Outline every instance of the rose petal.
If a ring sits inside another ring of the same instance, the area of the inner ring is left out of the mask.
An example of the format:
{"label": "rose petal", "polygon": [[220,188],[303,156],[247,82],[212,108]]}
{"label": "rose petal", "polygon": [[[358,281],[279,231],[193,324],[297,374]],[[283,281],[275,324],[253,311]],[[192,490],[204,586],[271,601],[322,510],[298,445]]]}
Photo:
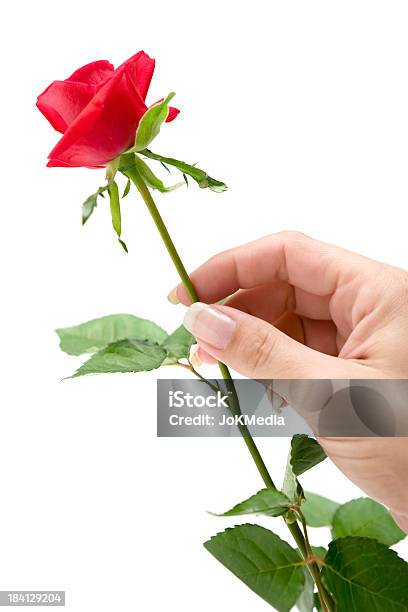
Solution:
{"label": "rose petal", "polygon": [[97,86],[102,84],[108,77],[112,76],[114,70],[114,66],[106,60],[99,60],[87,64],[75,71],[66,81],[88,83],[88,84]]}
{"label": "rose petal", "polygon": [[71,167],[69,164],[57,159],[52,159],[47,162],[47,167]]}
{"label": "rose petal", "polygon": [[128,73],[128,68],[126,64],[116,70],[112,78],[103,85],[99,91],[71,125],[49,155],[49,159],[54,163],[61,162],[73,167],[81,166],[90,167],[105,165],[133,144],[138,123],[147,109],[143,100],[133,84],[133,79]]}
{"label": "rose petal", "polygon": [[180,112],[180,110],[174,107],[169,107],[169,113],[166,119],[166,122],[170,122],[174,120]]}
{"label": "rose petal", "polygon": [[155,68],[155,60],[151,58],[144,51],[140,51],[125,62],[118,68],[118,70],[126,66],[129,75],[135,88],[138,90],[143,100],[145,100]]}
{"label": "rose petal", "polygon": [[63,81],[54,81],[43,93],[38,96],[37,102],[37,106],[41,112],[55,129],[63,134],[69,126],[85,107],[95,94],[95,87],[86,83]]}
{"label": "rose petal", "polygon": [[[48,161],[46,165],[48,167],[64,167],[68,168],[72,167],[76,167],[78,166],[73,166],[63,161],[53,158]],[[96,169],[100,168],[104,168],[104,166],[100,165],[98,166],[86,166],[87,168]]]}

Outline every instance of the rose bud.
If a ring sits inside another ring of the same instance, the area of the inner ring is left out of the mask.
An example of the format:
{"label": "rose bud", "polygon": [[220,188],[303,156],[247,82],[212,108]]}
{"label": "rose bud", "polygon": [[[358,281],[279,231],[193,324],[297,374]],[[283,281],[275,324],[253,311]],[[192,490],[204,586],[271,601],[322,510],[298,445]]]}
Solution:
{"label": "rose bud", "polygon": [[[100,168],[107,165],[134,144],[136,130],[143,115],[148,109],[145,100],[154,71],[155,61],[143,51],[139,51],[115,70],[112,64],[105,60],[95,61],[80,68],[64,81],[55,81],[37,98],[37,106],[53,127],[64,135],[49,154],[48,166]],[[170,108],[166,122],[172,121],[180,111],[175,108]]]}

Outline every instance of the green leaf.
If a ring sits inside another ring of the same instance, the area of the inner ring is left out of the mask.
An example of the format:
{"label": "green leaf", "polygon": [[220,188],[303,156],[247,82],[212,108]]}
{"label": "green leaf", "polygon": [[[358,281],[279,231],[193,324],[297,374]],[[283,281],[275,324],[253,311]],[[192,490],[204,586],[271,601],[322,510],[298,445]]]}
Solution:
{"label": "green leaf", "polygon": [[296,476],[299,476],[326,459],[326,455],[323,449],[315,439],[303,434],[293,435],[291,443],[291,463],[293,471]]}
{"label": "green leaf", "polygon": [[314,608],[314,582],[311,576],[309,571],[305,567],[304,572],[305,580],[304,587],[296,603],[296,609],[300,612],[313,612]]}
{"label": "green leaf", "polygon": [[293,471],[290,461],[290,453],[287,460],[284,478],[282,489],[282,491],[289,499],[293,503],[300,504],[304,499],[304,493],[302,488]]}
{"label": "green leaf", "polygon": [[92,194],[83,202],[82,207],[82,225],[85,224],[92,214],[97,205],[97,199],[99,195],[103,197],[103,192],[107,190],[109,186],[104,186],[99,188],[96,192]]}
{"label": "green leaf", "polygon": [[187,175],[194,179],[198,184],[200,188],[208,188],[216,192],[224,192],[227,188],[226,184],[211,177],[205,172],[193,165],[190,165],[182,161],[172,158],[159,155],[147,149],[140,152],[145,156],[149,158],[175,167],[185,175]]}
{"label": "green leaf", "polygon": [[57,329],[56,332],[60,339],[60,349],[71,355],[80,355],[84,353],[92,353],[107,346],[110,343],[128,338],[155,343],[162,344],[168,336],[166,332],[160,327],[151,321],[128,314],[115,314],[91,320],[76,326]]}
{"label": "green leaf", "polygon": [[158,368],[163,362],[166,356],[166,352],[161,346],[142,341],[126,339],[111,344],[97,352],[76,371],[73,378],[89,374],[110,373],[127,373],[145,371],[149,371]]}
{"label": "green leaf", "polygon": [[185,184],[183,183],[178,183],[174,185],[167,187],[164,184],[152,171],[150,168],[139,156],[135,155],[134,158],[134,164],[139,174],[150,187],[159,191],[163,193],[172,191]]}
{"label": "green leaf", "polygon": [[297,552],[285,542],[272,532],[258,525],[244,524],[225,531],[216,535],[204,544],[205,548],[219,561],[238,577],[251,589],[280,612],[288,612],[293,607],[301,593],[304,585],[304,574],[302,562]]}
{"label": "green leaf", "polygon": [[160,128],[167,118],[169,113],[169,103],[176,93],[171,92],[165,99],[149,108],[142,117],[140,121],[136,132],[135,145],[126,152],[137,152],[146,148],[160,132]]}
{"label": "green leaf", "polygon": [[408,608],[408,564],[389,548],[373,539],[354,537],[348,537],[336,540],[330,543],[328,553],[325,558],[322,573],[323,582],[334,596],[337,603],[336,612],[366,611],[391,612],[406,612]]}
{"label": "green leaf", "polygon": [[131,187],[131,183],[130,179],[128,179],[122,196],[122,199],[126,197],[127,196],[129,192]]}
{"label": "green leaf", "polygon": [[175,363],[180,359],[188,359],[189,357],[191,347],[196,341],[194,337],[186,329],[182,324],[171,334],[165,339],[162,345],[167,352],[167,363]]}
{"label": "green leaf", "polygon": [[108,186],[108,190],[110,198],[110,208],[112,221],[112,225],[117,235],[119,243],[120,243],[126,253],[128,252],[127,246],[121,238],[121,233],[122,229],[121,222],[121,214],[119,192],[118,187],[115,181],[112,181]]}
{"label": "green leaf", "polygon": [[338,508],[334,515],[333,522],[333,538],[337,539],[346,536],[358,536],[372,538],[387,546],[392,546],[407,536],[398,526],[395,522],[390,513],[384,506],[369,498],[358,498],[346,503]]}
{"label": "green leaf", "polygon": [[[299,598],[296,603],[296,606],[299,612],[313,612],[315,605],[314,582],[307,567],[304,567],[305,578],[305,582],[303,590]],[[312,547],[312,550],[315,556],[323,560],[325,557],[327,551],[322,547]],[[317,602],[319,599],[317,595]]]}
{"label": "green leaf", "polygon": [[303,490],[297,478],[299,476],[325,459],[326,455],[317,441],[304,434],[300,434],[292,437],[290,450],[287,462],[283,486],[282,490],[291,501],[298,503],[304,499],[304,495]]}
{"label": "green leaf", "polygon": [[272,517],[280,516],[286,512],[290,503],[289,499],[284,494],[277,490],[266,488],[261,490],[254,495],[242,502],[236,505],[231,509],[217,516],[235,516],[249,514],[260,514]]}
{"label": "green leaf", "polygon": [[306,500],[302,505],[302,512],[308,525],[312,527],[316,527],[331,526],[335,512],[341,505],[327,498],[310,492],[305,493]]}

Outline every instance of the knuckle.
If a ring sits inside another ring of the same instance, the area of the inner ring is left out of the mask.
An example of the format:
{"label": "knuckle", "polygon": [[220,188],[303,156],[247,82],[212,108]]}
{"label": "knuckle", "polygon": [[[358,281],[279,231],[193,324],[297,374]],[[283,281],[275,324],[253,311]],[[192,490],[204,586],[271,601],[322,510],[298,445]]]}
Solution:
{"label": "knuckle", "polygon": [[302,232],[295,230],[284,230],[280,232],[277,235],[288,241],[289,240],[293,241],[304,240],[305,238],[309,239],[310,237]]}
{"label": "knuckle", "polygon": [[269,369],[275,343],[267,330],[259,329],[247,337],[244,342],[247,345],[243,347],[243,354],[247,356],[247,364],[253,372],[262,372]]}
{"label": "knuckle", "polygon": [[216,264],[224,257],[225,253],[225,251],[221,251],[213,255],[209,258],[207,260],[205,263],[205,265],[212,264]]}
{"label": "knuckle", "polygon": [[208,259],[204,265],[206,266],[210,264],[211,266],[216,267],[220,266],[221,264],[233,256],[234,249],[225,249],[215,254]]}

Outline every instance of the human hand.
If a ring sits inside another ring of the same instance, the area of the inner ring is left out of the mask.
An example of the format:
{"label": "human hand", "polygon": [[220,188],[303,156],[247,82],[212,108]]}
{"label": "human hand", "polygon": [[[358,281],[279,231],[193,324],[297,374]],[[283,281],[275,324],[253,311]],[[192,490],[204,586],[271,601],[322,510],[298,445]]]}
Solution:
{"label": "human hand", "polygon": [[[201,361],[220,360],[245,376],[258,379],[279,379],[330,378],[355,379],[408,378],[408,272],[318,241],[296,232],[282,232],[218,254],[195,271],[190,277],[202,302],[190,306],[185,317],[185,326],[197,337]],[[320,438],[320,442],[329,456],[346,475],[371,496],[388,505],[402,528],[408,531],[408,491],[402,484],[408,469],[408,442],[406,438]],[[186,305],[191,303],[183,286],[179,285],[171,294],[171,302],[179,301]],[[223,306],[213,304],[228,295],[232,295]]]}

